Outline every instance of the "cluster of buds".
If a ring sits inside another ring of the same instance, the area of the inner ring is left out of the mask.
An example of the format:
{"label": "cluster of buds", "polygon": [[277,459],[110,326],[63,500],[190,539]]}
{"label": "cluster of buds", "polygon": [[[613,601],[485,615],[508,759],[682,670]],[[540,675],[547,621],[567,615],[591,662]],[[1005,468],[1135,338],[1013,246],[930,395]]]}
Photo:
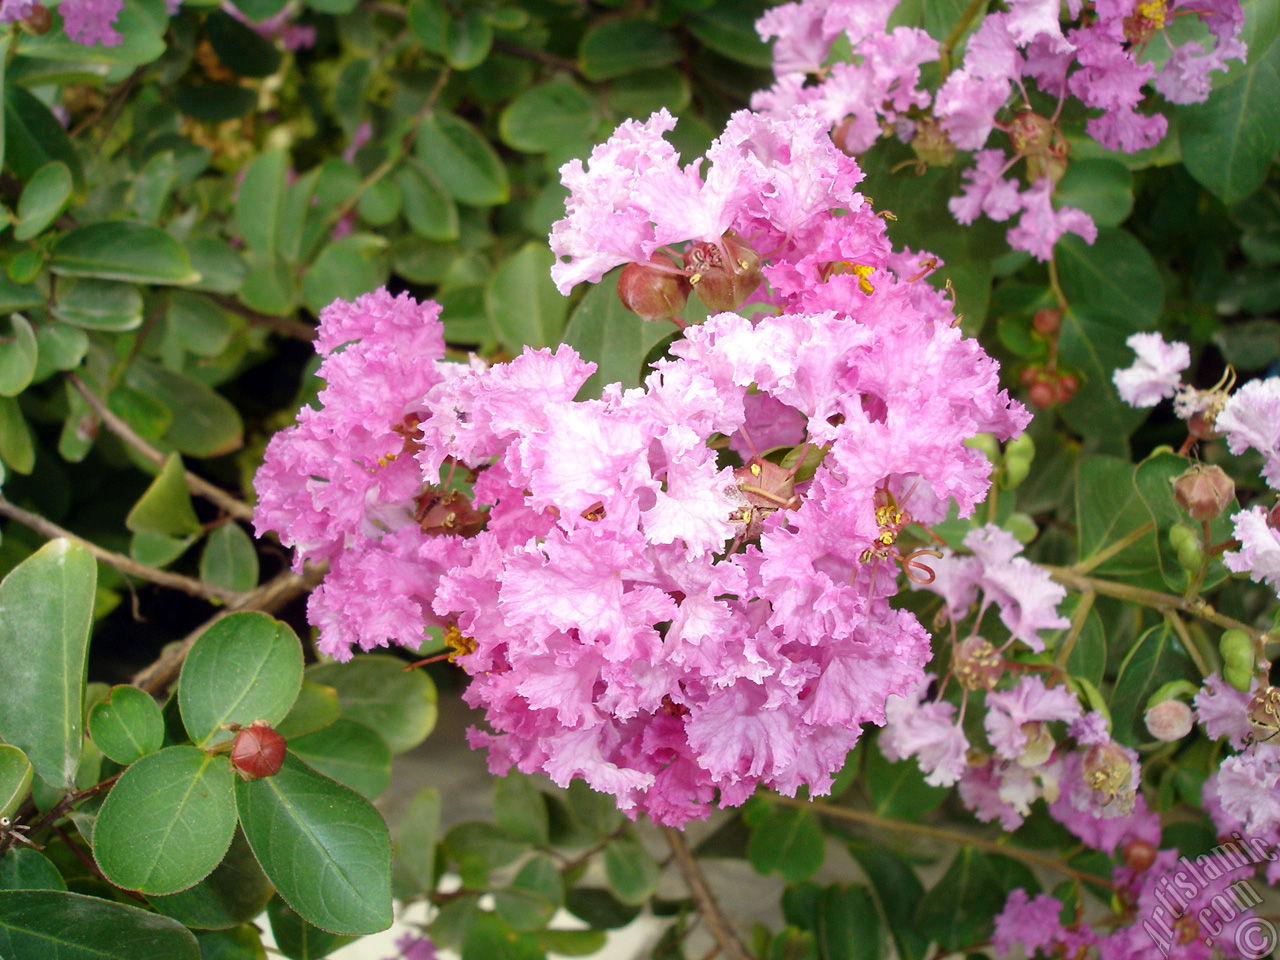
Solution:
{"label": "cluster of buds", "polygon": [[1076,375],[1054,367],[1032,365],[1022,369],[1019,380],[1028,388],[1027,395],[1030,402],[1041,409],[1049,409],[1067,402],[1079,388],[1080,382]]}
{"label": "cluster of buds", "polygon": [[648,263],[631,263],[624,267],[618,281],[618,294],[623,305],[647,321],[675,320],[683,310],[691,290],[711,312],[730,311],[742,304],[760,285],[763,279],[760,257],[753,247],[731,230],[714,243],[703,241],[692,244],[677,263],[676,257],[662,251],[653,252]]}

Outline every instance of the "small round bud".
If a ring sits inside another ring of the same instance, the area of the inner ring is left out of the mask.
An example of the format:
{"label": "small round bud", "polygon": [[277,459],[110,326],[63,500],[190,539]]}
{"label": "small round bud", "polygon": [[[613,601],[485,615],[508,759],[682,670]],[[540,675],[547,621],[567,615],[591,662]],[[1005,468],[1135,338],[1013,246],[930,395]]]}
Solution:
{"label": "small round bud", "polygon": [[691,287],[688,279],[679,273],[671,272],[678,268],[668,255],[656,251],[650,258],[650,263],[660,265],[655,267],[648,264],[631,263],[624,267],[618,281],[618,295],[624,306],[645,320],[654,321],[667,320],[679,314],[685,306]]}
{"label": "small round bud", "polygon": [[1028,476],[1035,454],[1035,443],[1028,434],[1024,433],[1007,443],[1001,464],[1003,472],[999,479],[1001,489],[1013,489],[1020,485]]}
{"label": "small round bud", "polygon": [[1056,334],[1061,327],[1062,311],[1054,308],[1043,308],[1035,312],[1032,321],[1033,328],[1043,336],[1050,337]]}
{"label": "small round bud", "polygon": [[265,722],[257,722],[238,731],[233,742],[230,756],[231,764],[245,780],[254,780],[272,776],[278,773],[283,763],[286,750],[286,740]]}
{"label": "small round bud", "polygon": [[1174,549],[1179,565],[1189,572],[1194,572],[1200,569],[1203,561],[1203,553],[1199,539],[1195,531],[1189,526],[1185,524],[1174,524],[1170,529],[1167,536],[1170,546]]}
{"label": "small round bud", "polygon": [[1036,380],[1028,389],[1028,398],[1033,405],[1042,409],[1050,409],[1058,403],[1058,393],[1054,379],[1042,378]]}
{"label": "small round bud", "polygon": [[1170,742],[1182,739],[1190,733],[1194,722],[1193,714],[1190,707],[1180,700],[1170,699],[1157,704],[1147,710],[1144,717],[1147,728],[1153,737],[1160,741]]}
{"label": "small round bud", "polygon": [[1068,373],[1062,373],[1058,380],[1058,403],[1065,403],[1071,399],[1079,387],[1079,379],[1075,375]]}
{"label": "small round bud", "polygon": [[953,671],[958,681],[966,690],[993,689],[1004,672],[1003,660],[990,642],[974,634],[955,646],[953,656]]}
{"label": "small round bud", "polygon": [[1156,858],[1157,848],[1148,841],[1140,840],[1131,840],[1123,846],[1123,857],[1125,865],[1129,870],[1135,873],[1143,873],[1152,866]]}
{"label": "small round bud", "polygon": [[53,17],[49,9],[39,4],[33,4],[30,12],[21,22],[36,35],[43,35],[49,32],[53,25]]}
{"label": "small round bud", "polygon": [[697,243],[684,255],[684,266],[690,273],[689,281],[701,302],[714,312],[733,310],[758,288],[763,280],[759,254],[745,241],[730,230],[724,234],[718,244],[706,242]]}
{"label": "small round bud", "polygon": [[1266,521],[1267,526],[1274,530],[1280,530],[1280,498],[1267,514]]}
{"label": "small round bud", "polygon": [[1197,522],[1212,521],[1224,512],[1235,497],[1235,482],[1217,465],[1206,466],[1195,464],[1174,480],[1174,496],[1179,505]]}
{"label": "small round bud", "polygon": [[1035,365],[1030,365],[1022,368],[1019,374],[1019,380],[1025,386],[1029,386],[1037,381],[1041,372],[1041,368]]}

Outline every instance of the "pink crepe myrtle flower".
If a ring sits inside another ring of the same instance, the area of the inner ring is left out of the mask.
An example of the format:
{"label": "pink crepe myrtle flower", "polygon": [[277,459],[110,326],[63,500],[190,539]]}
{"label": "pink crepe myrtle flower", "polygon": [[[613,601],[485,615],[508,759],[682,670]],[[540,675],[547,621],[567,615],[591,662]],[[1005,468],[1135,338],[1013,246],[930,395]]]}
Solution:
{"label": "pink crepe myrtle flower", "polygon": [[1121,398],[1131,406],[1139,408],[1154,406],[1162,400],[1173,397],[1181,385],[1181,373],[1191,365],[1189,345],[1178,341],[1167,343],[1161,333],[1134,333],[1126,339],[1126,345],[1135,352],[1137,359],[1130,367],[1116,370],[1113,374],[1113,381]]}
{"label": "pink crepe myrtle flower", "polygon": [[1224,565],[1233,572],[1247,573],[1254,582],[1267,583],[1280,594],[1280,532],[1271,525],[1268,510],[1264,507],[1259,506],[1233,515],[1234,537],[1242,544],[1239,550],[1222,554]]}
{"label": "pink crepe myrtle flower", "polygon": [[1077,697],[1065,687],[1048,688],[1039,677],[1025,676],[1010,690],[989,692],[986,697],[987,711],[983,722],[989,738],[998,755],[1008,760],[1016,760],[1022,755],[1028,739],[1027,725],[1060,721],[1070,722],[1080,718],[1082,711]]}
{"label": "pink crepe myrtle flower", "polygon": [[124,36],[115,28],[114,23],[124,6],[123,0],[65,0],[56,8],[62,17],[67,35],[73,40],[86,46],[102,45],[107,47],[118,46],[124,42]]}
{"label": "pink crepe myrtle flower", "polygon": [[956,706],[945,701],[921,703],[920,698],[928,687],[926,682],[909,696],[891,696],[886,705],[886,726],[878,741],[882,752],[891,760],[897,761],[915,757],[927,783],[936,786],[952,786],[965,774],[968,740],[955,719]]}
{"label": "pink crepe myrtle flower", "polygon": [[1233,453],[1240,454],[1251,448],[1262,454],[1265,462],[1263,476],[1272,488],[1280,491],[1280,377],[1251,380],[1240,387],[1226,402],[1215,421],[1215,428],[1226,436],[1229,447]]}

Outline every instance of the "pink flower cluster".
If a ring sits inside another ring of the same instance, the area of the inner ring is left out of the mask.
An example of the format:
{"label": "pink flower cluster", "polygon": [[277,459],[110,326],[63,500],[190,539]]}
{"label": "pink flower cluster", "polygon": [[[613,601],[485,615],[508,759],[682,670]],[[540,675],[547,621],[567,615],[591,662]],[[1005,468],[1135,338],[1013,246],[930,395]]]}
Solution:
{"label": "pink flower cluster", "polygon": [[[946,75],[935,96],[921,87],[920,65],[939,59],[939,46],[924,30],[888,26],[898,0],[801,0],[771,9],[756,25],[764,40],[774,39],[775,86],[754,96],[753,109],[780,117],[802,106],[815,111],[850,155],[866,150],[886,131],[912,143],[923,163],[951,163],[956,150],[977,151],[962,193],[949,204],[958,221],[968,225],[981,213],[999,221],[1022,214],[1007,236],[1011,246],[1047,261],[1059,236],[1072,231],[1092,243],[1097,231],[1089,215],[1073,208],[1055,208],[1051,200],[1055,184],[1066,169],[1067,145],[1056,125],[1068,93],[1097,113],[1087,121],[1087,132],[1108,148],[1130,152],[1159,143],[1168,128],[1164,115],[1142,113],[1148,83],[1172,103],[1201,102],[1210,92],[1209,74],[1246,55],[1239,36],[1243,23],[1239,0],[1067,0],[1070,23],[1063,27],[1060,3],[1046,0],[1009,0],[1007,11],[988,14],[967,41],[962,65]],[[1172,18],[1191,14],[1203,21],[1205,37],[1174,46],[1164,29]],[[1035,114],[1027,91],[1031,83],[1059,101],[1052,117]],[[1026,189],[1004,176],[1023,157],[1027,162]],[[1151,44],[1167,45],[1170,52],[1159,72],[1147,53]],[[1013,152],[986,146],[994,129],[1008,134]],[[848,44],[849,56],[834,54],[837,43]]]}
{"label": "pink flower cluster", "polygon": [[490,731],[472,730],[471,743],[489,748],[491,770],[543,771],[563,786],[575,777],[617,797],[620,809],[674,825],[744,801],[760,783],[792,795],[802,786],[824,793],[867,721],[883,724],[886,697],[916,689],[930,653],[928,634],[910,613],[890,607],[906,526],[941,521],[954,504],[965,515],[986,495],[990,462],[963,441],[981,431],[1008,438],[1024,428],[1029,415],[999,388],[996,364],[958,331],[947,301],[929,285],[906,278],[915,258],[889,253],[883,224],[853,190],[860,173],[806,115],[782,122],[742,114],[711,149],[705,177],[659,142],[668,119],[626,125],[593,155],[590,171],[570,166],[570,216],[557,225],[557,281],[566,287],[680,239],[718,238],[731,227],[771,254],[762,268],[774,314],[754,321],[726,312],[688,329],[638,390],[609,386],[599,400],[574,400],[593,368],[568,347],[531,351],[497,366],[444,362],[438,308],[379,293],[329,307],[321,317],[322,405],[272,441],[259,477],[258,531],[275,530],[304,558],[327,559],[331,570],[309,609],[324,651],[338,658],[391,641],[417,647],[428,624],[441,625],[471,681],[465,698],[485,710]]}

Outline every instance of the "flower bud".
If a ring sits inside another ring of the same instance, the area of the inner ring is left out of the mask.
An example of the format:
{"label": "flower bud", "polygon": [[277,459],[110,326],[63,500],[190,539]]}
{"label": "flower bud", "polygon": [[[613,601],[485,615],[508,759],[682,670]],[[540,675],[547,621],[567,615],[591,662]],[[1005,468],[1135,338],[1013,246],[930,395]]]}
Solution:
{"label": "flower bud", "polygon": [[1280,530],[1280,498],[1267,514],[1266,521],[1267,526],[1274,530]]}
{"label": "flower bud", "polygon": [[1174,495],[1177,502],[1193,519],[1199,522],[1214,520],[1223,513],[1234,499],[1235,491],[1234,481],[1218,466],[1195,464],[1174,480]]}
{"label": "flower bud", "polygon": [[1203,562],[1203,551],[1197,534],[1191,527],[1185,524],[1174,524],[1170,529],[1167,535],[1168,542],[1175,552],[1178,563],[1185,571],[1194,572],[1199,570]]}
{"label": "flower bud", "polygon": [[1180,700],[1170,699],[1157,704],[1147,710],[1144,717],[1147,728],[1153,737],[1160,741],[1170,742],[1182,739],[1190,733],[1193,725],[1194,718],[1190,707]]}
{"label": "flower bud", "polygon": [[1143,873],[1152,866],[1156,858],[1157,848],[1149,842],[1142,840],[1131,840],[1123,846],[1123,858],[1125,866],[1134,873]]}
{"label": "flower bud", "polygon": [[35,35],[43,35],[49,32],[53,25],[53,17],[49,9],[40,4],[33,4],[30,12],[22,21],[23,25],[30,29]]}
{"label": "flower bud", "polygon": [[1062,311],[1054,308],[1043,308],[1035,312],[1032,321],[1033,328],[1043,336],[1050,337],[1057,333],[1061,325]]}
{"label": "flower bud", "polygon": [[731,231],[725,233],[718,244],[705,242],[696,243],[684,256],[684,265],[690,273],[689,281],[698,297],[709,310],[717,312],[733,310],[760,286],[763,276],[759,256],[751,246]]}
{"label": "flower bud", "polygon": [[286,750],[286,740],[268,724],[260,721],[239,730],[233,742],[230,757],[231,764],[245,780],[254,780],[272,776],[278,773],[282,766]]}
{"label": "flower bud", "polygon": [[650,258],[650,263],[660,265],[656,267],[642,263],[631,263],[625,266],[619,278],[617,290],[621,303],[644,320],[655,321],[667,320],[679,314],[685,306],[691,287],[687,277],[670,271],[678,269],[670,257],[663,252],[654,252]]}
{"label": "flower bud", "polygon": [[981,636],[973,635],[955,646],[953,656],[953,671],[958,681],[966,690],[993,689],[1004,672],[1004,665],[1001,657],[991,644]]}

